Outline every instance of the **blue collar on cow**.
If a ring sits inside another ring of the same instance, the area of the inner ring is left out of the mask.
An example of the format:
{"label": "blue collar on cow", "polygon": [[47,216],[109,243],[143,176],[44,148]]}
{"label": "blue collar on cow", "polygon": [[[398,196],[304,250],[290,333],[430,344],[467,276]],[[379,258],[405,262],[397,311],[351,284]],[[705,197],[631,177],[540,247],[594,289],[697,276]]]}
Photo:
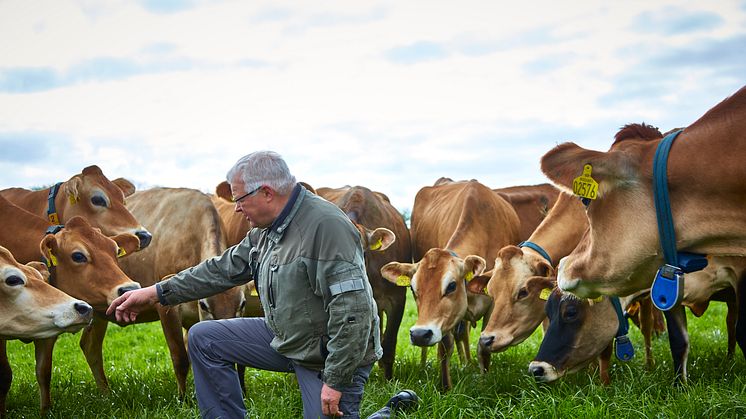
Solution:
{"label": "blue collar on cow", "polygon": [[523,241],[517,245],[519,246],[517,247],[527,247],[537,252],[548,261],[551,266],[553,266],[553,263],[551,258],[547,252],[540,246],[537,244],[533,242],[527,241]]}
{"label": "blue collar on cow", "polygon": [[618,359],[624,361],[628,361],[632,359],[634,355],[634,349],[627,335],[629,327],[628,320],[624,314],[618,297],[612,296],[610,300],[616,312],[619,323],[618,329],[615,338],[615,354]]}
{"label": "blue collar on cow", "polygon": [[55,206],[55,200],[60,187],[63,182],[57,182],[50,190],[48,196],[48,208],[47,212],[48,218],[52,224],[58,224],[60,223],[58,214],[57,214]]}
{"label": "blue collar on cow", "polygon": [[667,161],[671,146],[682,130],[667,135],[658,145],[653,162],[653,191],[659,235],[665,263],[659,268],[651,288],[651,296],[653,303],[658,309],[665,311],[669,310],[680,303],[683,293],[683,274],[703,269],[708,263],[705,255],[677,251],[674,226],[668,190],[667,169]]}

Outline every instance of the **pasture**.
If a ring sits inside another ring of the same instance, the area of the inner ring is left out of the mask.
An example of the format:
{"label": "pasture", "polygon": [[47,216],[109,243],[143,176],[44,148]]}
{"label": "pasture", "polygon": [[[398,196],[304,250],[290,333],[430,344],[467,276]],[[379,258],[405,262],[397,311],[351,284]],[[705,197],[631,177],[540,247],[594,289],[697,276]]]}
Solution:
{"label": "pasture", "polygon": [[[654,418],[703,417],[746,417],[746,363],[739,348],[732,360],[726,359],[725,304],[714,302],[702,318],[688,317],[692,348],[689,359],[689,384],[680,387],[672,386],[673,376],[666,334],[654,339],[655,369],[645,371],[641,334],[633,325],[630,335],[636,350],[636,357],[629,364],[613,360],[611,372],[612,384],[607,387],[600,385],[597,372],[592,368],[566,377],[556,384],[548,385],[537,384],[527,372],[527,365],[537,351],[541,338],[540,329],[523,344],[493,356],[490,372],[483,376],[475,364],[462,367],[455,354],[452,363],[453,390],[447,393],[438,392],[439,373],[434,348],[430,349],[428,365],[423,369],[419,365],[420,349],[409,344],[408,330],[416,318],[416,308],[410,292],[399,337],[393,381],[387,382],[378,367],[374,367],[360,412],[365,417],[380,408],[396,391],[407,388],[415,390],[422,399],[419,409],[400,418],[587,417],[639,417]],[[50,418],[199,418],[190,378],[187,400],[183,403],[178,400],[175,380],[160,325],[155,322],[121,328],[111,324],[104,346],[105,365],[112,389],[111,394],[105,395],[98,391],[78,345],[79,335],[62,334],[55,349],[52,389],[53,407]],[[252,418],[301,418],[300,394],[293,375],[247,370],[246,379],[249,394],[245,402]],[[38,391],[34,375],[33,346],[16,341],[8,341],[8,353],[15,375],[8,399],[8,418],[38,418]],[[479,332],[473,331],[471,342],[474,355]]]}

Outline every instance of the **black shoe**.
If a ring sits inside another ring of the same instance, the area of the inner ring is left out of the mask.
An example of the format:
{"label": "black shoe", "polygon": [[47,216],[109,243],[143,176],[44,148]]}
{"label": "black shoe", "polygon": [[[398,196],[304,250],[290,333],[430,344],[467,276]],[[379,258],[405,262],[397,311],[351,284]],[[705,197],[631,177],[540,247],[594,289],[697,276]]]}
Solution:
{"label": "black shoe", "polygon": [[368,417],[367,419],[386,419],[394,417],[396,412],[402,410],[412,410],[416,408],[419,401],[419,399],[415,392],[411,390],[402,390],[396,394],[387,402],[385,406]]}

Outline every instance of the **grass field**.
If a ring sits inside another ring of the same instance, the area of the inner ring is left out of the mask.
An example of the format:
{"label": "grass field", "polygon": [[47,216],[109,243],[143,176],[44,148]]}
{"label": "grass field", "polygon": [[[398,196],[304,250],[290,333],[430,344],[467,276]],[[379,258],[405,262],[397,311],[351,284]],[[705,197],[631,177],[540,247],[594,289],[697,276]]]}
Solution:
{"label": "grass field", "polygon": [[[553,385],[537,385],[527,372],[527,366],[537,351],[541,337],[540,329],[524,344],[493,356],[490,373],[480,374],[476,365],[461,366],[455,354],[452,363],[453,390],[445,394],[438,391],[439,373],[433,348],[430,352],[430,360],[423,370],[419,364],[420,351],[408,342],[408,330],[416,317],[416,308],[410,296],[403,325],[400,330],[394,381],[387,382],[376,366],[367,385],[361,413],[365,417],[378,409],[397,391],[406,388],[415,390],[422,399],[419,409],[400,418],[599,417],[689,418],[694,417],[746,417],[746,363],[739,348],[733,359],[726,359],[725,305],[714,302],[702,318],[688,318],[692,347],[689,359],[689,385],[674,387],[670,354],[665,333],[654,341],[656,367],[651,371],[645,371],[641,336],[636,328],[630,328],[637,355],[629,364],[614,360],[611,371],[612,383],[608,388],[600,385],[597,372],[592,368],[567,377]],[[170,360],[159,324],[153,323],[121,327],[110,325],[105,342],[105,364],[112,391],[108,396],[99,392],[78,345],[79,335],[62,335],[55,349],[52,389],[53,405],[51,418],[199,418],[190,382],[188,401],[182,402],[176,398],[176,387]],[[247,370],[247,404],[251,418],[301,418],[301,401],[294,375]],[[14,378],[8,399],[8,418],[38,418],[38,390],[34,375],[33,346],[10,340],[7,345]],[[472,337],[472,354],[478,335],[476,330]]]}

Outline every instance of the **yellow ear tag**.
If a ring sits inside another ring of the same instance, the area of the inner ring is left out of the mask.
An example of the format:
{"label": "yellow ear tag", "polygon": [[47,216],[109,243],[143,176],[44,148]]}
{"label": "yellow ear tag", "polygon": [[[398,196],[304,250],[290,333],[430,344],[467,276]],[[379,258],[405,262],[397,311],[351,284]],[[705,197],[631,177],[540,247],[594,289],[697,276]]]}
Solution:
{"label": "yellow ear tag", "polygon": [[68,197],[70,204],[73,205],[77,203],[78,201],[78,200],[73,194],[69,194]]}
{"label": "yellow ear tag", "polygon": [[401,275],[397,277],[396,281],[396,285],[401,286],[410,286],[411,284],[411,278],[405,275]]}
{"label": "yellow ear tag", "polygon": [[591,177],[592,167],[590,164],[585,164],[583,170],[583,174],[573,180],[573,193],[581,197],[591,199],[597,199],[598,183]]}
{"label": "yellow ear tag", "polygon": [[127,254],[125,249],[121,247],[118,247],[117,256],[119,259]]}
{"label": "yellow ear tag", "polygon": [[551,294],[552,290],[548,288],[544,288],[540,293],[539,298],[542,300],[548,300],[548,299]]}
{"label": "yellow ear tag", "polygon": [[591,299],[589,300],[595,303],[600,302],[603,300],[603,296],[599,296],[599,297]]}
{"label": "yellow ear tag", "polygon": [[252,288],[250,292],[250,296],[258,297],[258,293],[256,289],[257,288]]}
{"label": "yellow ear tag", "polygon": [[464,278],[467,282],[471,280],[474,276],[473,272],[470,271],[469,273],[468,271]]}
{"label": "yellow ear tag", "polygon": [[47,255],[48,255],[47,262],[47,266],[49,267],[53,267],[58,265],[58,262],[55,256],[49,251]]}
{"label": "yellow ear tag", "polygon": [[382,246],[382,240],[380,237],[377,242],[369,246],[370,250],[375,250],[373,251],[380,249]]}
{"label": "yellow ear tag", "polygon": [[490,295],[488,291],[488,288],[485,286],[482,291],[482,293],[489,296]]}

